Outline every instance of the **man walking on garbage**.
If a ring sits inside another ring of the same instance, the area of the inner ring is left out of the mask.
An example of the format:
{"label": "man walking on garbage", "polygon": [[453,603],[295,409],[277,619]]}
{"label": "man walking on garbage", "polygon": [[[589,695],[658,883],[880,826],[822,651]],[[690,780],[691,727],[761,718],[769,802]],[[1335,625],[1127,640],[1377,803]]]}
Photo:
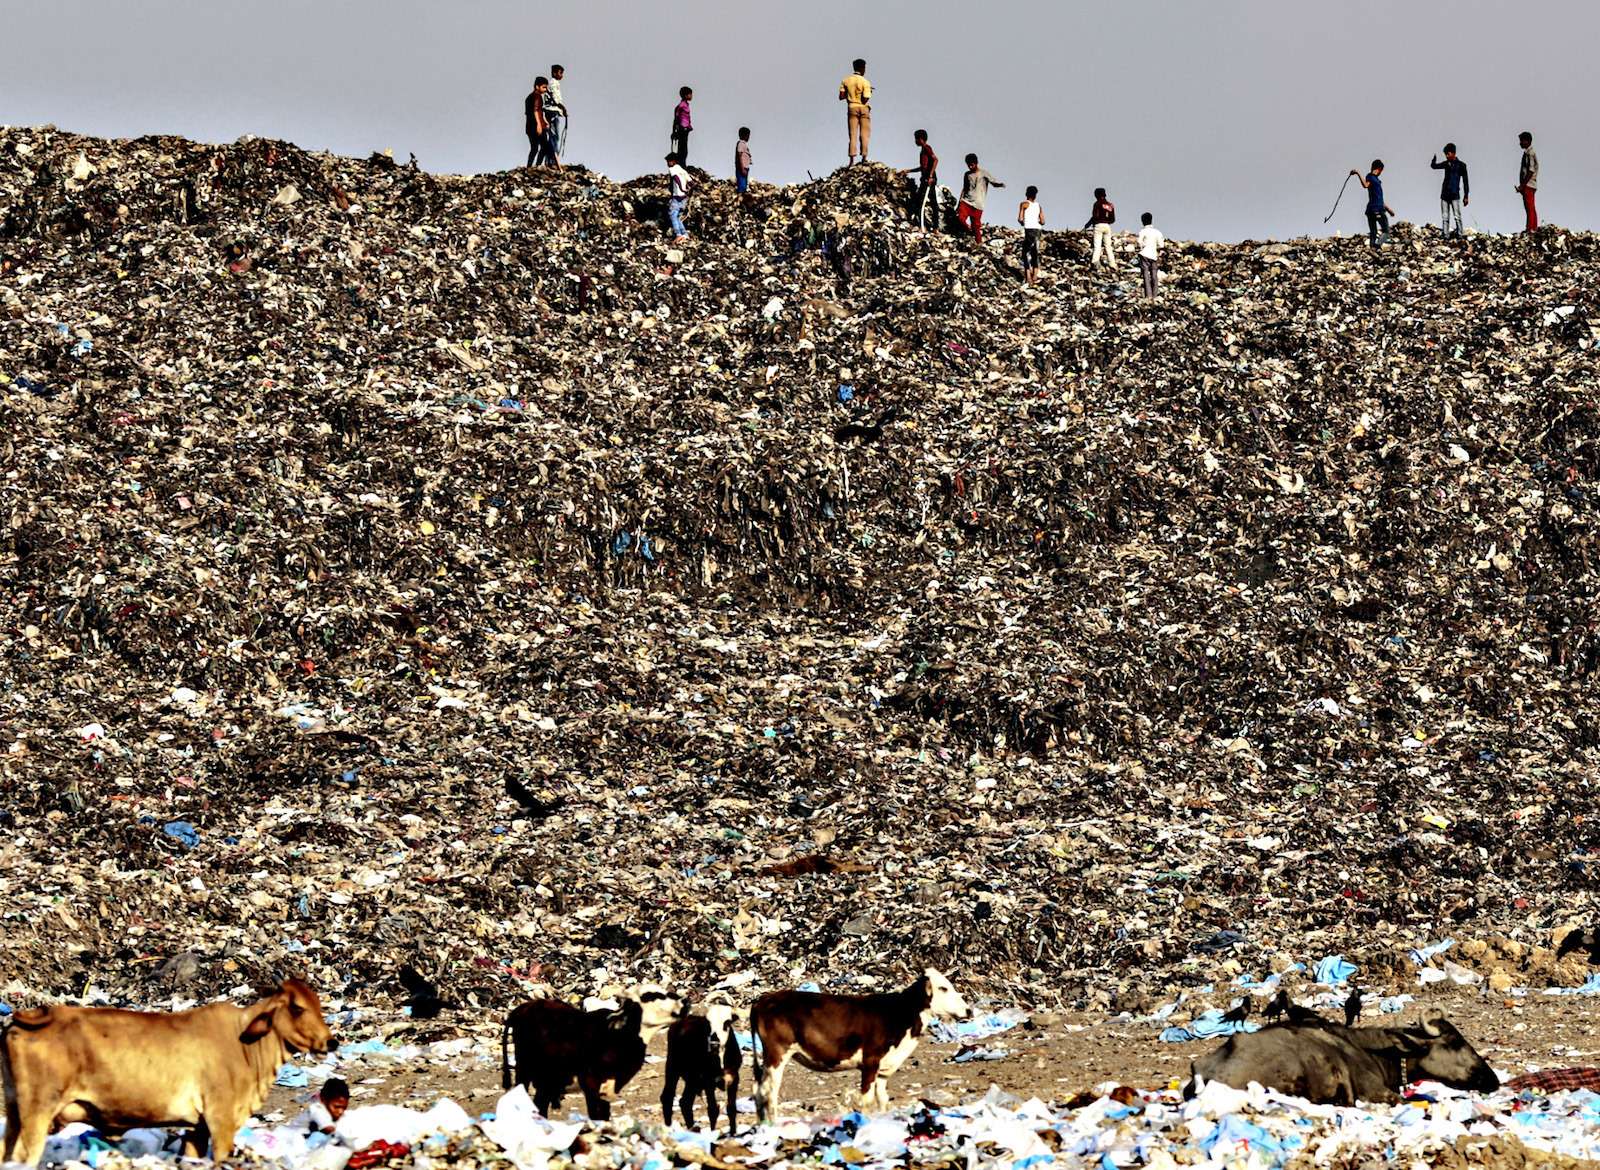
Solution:
{"label": "man walking on garbage", "polygon": [[1025,282],[1029,285],[1036,285],[1040,263],[1040,241],[1046,220],[1038,199],[1038,187],[1030,185],[1026,190],[1025,198],[1019,206],[1018,223],[1023,228],[1022,261]]}
{"label": "man walking on garbage", "polygon": [[990,187],[1002,188],[1006,186],[980,167],[978,157],[974,152],[965,155],[967,169],[963,176],[962,194],[957,209],[957,220],[964,226],[970,227],[977,245],[982,246],[982,223],[987,194]]}
{"label": "man walking on garbage", "polygon": [[872,87],[865,75],[866,63],[864,59],[856,59],[852,64],[853,72],[840,83],[838,100],[847,102],[847,133],[848,165],[854,165],[859,154],[860,162],[867,163],[871,132],[871,115],[870,102],[872,95]]}
{"label": "man walking on garbage", "polygon": [[1458,158],[1456,145],[1452,142],[1444,146],[1445,161],[1441,163],[1436,154],[1430,163],[1431,169],[1444,171],[1441,189],[1441,229],[1446,237],[1454,236],[1458,238],[1464,237],[1463,207],[1470,203],[1470,183],[1466,164]]}
{"label": "man walking on garbage", "polygon": [[681,166],[687,167],[689,136],[693,129],[690,105],[693,97],[692,87],[680,87],[680,100],[674,111],[672,129],[672,139],[673,153]]}
{"label": "man walking on garbage", "polygon": [[1143,276],[1145,294],[1147,299],[1153,300],[1157,298],[1159,277],[1159,252],[1164,239],[1163,234],[1153,226],[1153,214],[1145,211],[1141,217],[1142,228],[1138,234],[1139,256],[1140,266]]}
{"label": "man walking on garbage", "polygon": [[1089,219],[1084,225],[1085,229],[1093,227],[1093,240],[1091,267],[1100,267],[1103,250],[1106,264],[1114,270],[1118,267],[1114,251],[1114,239],[1112,228],[1116,219],[1114,204],[1108,199],[1105,188],[1095,188],[1095,199]]}
{"label": "man walking on garbage", "polygon": [[668,216],[674,236],[674,242],[681,243],[688,239],[683,217],[686,209],[688,193],[694,180],[681,165],[681,161],[676,154],[670,153],[665,156],[669,181]]}
{"label": "man walking on garbage", "polygon": [[736,143],[734,165],[737,191],[742,195],[748,194],[749,176],[752,163],[752,156],[749,142],[751,131],[749,127],[740,127],[738,134],[738,139]]}
{"label": "man walking on garbage", "polygon": [[1523,150],[1519,170],[1519,181],[1516,189],[1523,199],[1526,221],[1525,231],[1532,234],[1538,230],[1538,217],[1536,207],[1536,193],[1539,176],[1539,165],[1537,156],[1532,147],[1533,137],[1532,132],[1524,131],[1519,134],[1519,142]]}
{"label": "man walking on garbage", "polygon": [[545,106],[552,149],[557,161],[564,150],[565,131],[567,123],[567,114],[561,90],[561,84],[564,77],[564,66],[555,63],[550,69],[550,78]]}
{"label": "man walking on garbage", "polygon": [[1389,239],[1389,216],[1395,213],[1386,203],[1382,185],[1383,161],[1375,158],[1367,175],[1362,178],[1357,170],[1352,169],[1349,175],[1357,177],[1369,194],[1366,212],[1369,228],[1369,244],[1373,249],[1381,248]]}
{"label": "man walking on garbage", "polygon": [[540,75],[535,80],[533,89],[525,100],[525,129],[530,145],[527,166],[531,167],[547,165],[550,160],[549,143],[549,124],[547,111],[548,79]]}
{"label": "man walking on garbage", "polygon": [[[918,175],[918,184],[909,209],[909,220],[920,227],[924,225],[924,217],[927,212],[930,198],[936,199],[938,157],[929,143],[927,130],[919,129],[914,132],[914,141],[919,148],[919,162],[916,167],[904,169],[900,173],[907,176],[915,171]],[[939,226],[936,214],[931,224],[937,232]]]}

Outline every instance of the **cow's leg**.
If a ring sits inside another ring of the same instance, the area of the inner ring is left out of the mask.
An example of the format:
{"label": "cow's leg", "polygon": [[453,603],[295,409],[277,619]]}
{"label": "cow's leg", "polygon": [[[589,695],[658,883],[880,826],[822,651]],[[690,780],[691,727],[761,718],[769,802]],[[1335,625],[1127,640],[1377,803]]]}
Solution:
{"label": "cow's leg", "polygon": [[889,1112],[888,1076],[883,1074],[881,1070],[875,1082],[879,1112]]}
{"label": "cow's leg", "polygon": [[230,1159],[234,1150],[235,1137],[245,1118],[235,1109],[224,1112],[209,1113],[203,1118],[202,1125],[209,1129],[213,1161],[220,1163]]}
{"label": "cow's leg", "polygon": [[559,1107],[563,1094],[564,1085],[557,1085],[547,1082],[535,1084],[535,1105],[542,1117],[548,1121],[555,1121],[555,1110]]}
{"label": "cow's leg", "polygon": [[690,1129],[694,1128],[693,1112],[695,1099],[697,1091],[692,1080],[686,1080],[679,1101],[679,1106],[685,1127]]}
{"label": "cow's leg", "polygon": [[878,1089],[878,1063],[870,1062],[864,1058],[861,1068],[861,1083],[859,1109],[863,1112],[869,1112],[875,1107]]}
{"label": "cow's leg", "polygon": [[755,1096],[759,1123],[775,1122],[781,1100],[781,1086],[784,1069],[790,1057],[785,1049],[768,1053],[763,1052],[763,1076],[759,1078]]}
{"label": "cow's leg", "polygon": [[708,1126],[712,1133],[716,1130],[720,1114],[717,1096],[717,1086],[714,1079],[709,1079],[705,1082],[703,1090],[708,1116]]}
{"label": "cow's leg", "polygon": [[[664,1120],[667,1125],[672,1124],[673,1108],[673,1101],[675,1097],[679,1077],[669,1054],[665,1075],[664,1085],[660,1099]],[[687,1125],[688,1120],[686,1115],[685,1120]]]}
{"label": "cow's leg", "polygon": [[601,1093],[599,1080],[586,1075],[579,1083],[585,1100],[587,1114],[591,1120],[600,1121],[609,1120],[611,1115],[610,1103]]}
{"label": "cow's leg", "polygon": [[182,1157],[199,1159],[206,1157],[208,1149],[211,1145],[211,1132],[206,1119],[202,1117],[200,1121],[185,1133],[182,1144]]}
{"label": "cow's leg", "polygon": [[[4,1062],[5,1126],[4,1154],[0,1163],[20,1162],[31,1166],[41,1159],[53,1119],[66,1103],[61,1087],[38,1083],[43,1078],[18,1075],[17,1062],[6,1053]],[[0,1045],[6,1044],[6,1038],[0,1035]]]}
{"label": "cow's leg", "polygon": [[739,1075],[737,1068],[723,1073],[722,1078],[729,1124],[728,1131],[731,1136],[737,1129]]}

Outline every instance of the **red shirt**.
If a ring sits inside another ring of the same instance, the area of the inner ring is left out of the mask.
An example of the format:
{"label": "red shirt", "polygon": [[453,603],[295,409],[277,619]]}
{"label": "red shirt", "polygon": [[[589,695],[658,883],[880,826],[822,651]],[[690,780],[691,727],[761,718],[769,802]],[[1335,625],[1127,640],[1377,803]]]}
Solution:
{"label": "red shirt", "polygon": [[1115,221],[1115,213],[1114,204],[1108,200],[1100,200],[1095,202],[1091,216],[1091,223],[1096,224],[1103,223],[1112,225]]}
{"label": "red shirt", "polygon": [[925,143],[921,146],[919,165],[921,180],[925,183],[929,182],[936,171],[939,159],[929,144]]}

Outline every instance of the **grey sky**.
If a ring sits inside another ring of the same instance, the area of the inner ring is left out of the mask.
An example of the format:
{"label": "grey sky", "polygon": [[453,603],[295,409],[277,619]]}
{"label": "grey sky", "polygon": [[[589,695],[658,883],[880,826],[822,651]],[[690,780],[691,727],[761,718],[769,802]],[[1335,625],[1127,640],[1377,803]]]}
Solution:
{"label": "grey sky", "polygon": [[1020,198],[1022,185],[1037,183],[1052,226],[1080,226],[1096,185],[1108,186],[1125,222],[1149,208],[1170,236],[1227,239],[1363,230],[1360,192],[1348,192],[1334,223],[1321,226],[1346,171],[1383,156],[1389,200],[1404,220],[1436,221],[1438,184],[1428,156],[1448,139],[1457,141],[1474,183],[1469,222],[1494,231],[1519,227],[1516,131],[1532,128],[1542,162],[1541,213],[1550,223],[1600,228],[1600,165],[1594,148],[1596,0],[1108,0],[1025,3],[877,0],[780,4],[765,0],[521,0],[3,0],[10,55],[0,85],[0,121],[119,136],[167,131],[222,142],[250,132],[360,156],[385,146],[436,171],[500,170],[524,160],[521,101],[535,75],[557,59],[568,67],[569,157],[620,179],[659,168],[679,84],[696,87],[694,163],[728,174],[737,126],[752,125],[756,178],[778,181],[825,173],[845,161],[845,116],[835,91],[853,56],[866,56],[875,88],[873,157],[904,167],[914,162],[911,130],[927,126],[950,184],[969,149]]}

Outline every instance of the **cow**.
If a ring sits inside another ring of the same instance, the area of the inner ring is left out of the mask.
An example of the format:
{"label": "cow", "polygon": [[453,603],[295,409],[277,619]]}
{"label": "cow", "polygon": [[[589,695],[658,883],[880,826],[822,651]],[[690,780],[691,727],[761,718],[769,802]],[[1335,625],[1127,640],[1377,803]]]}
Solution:
{"label": "cow", "polygon": [[667,1051],[661,1103],[665,1122],[671,1125],[674,1099],[681,1079],[683,1090],[679,1102],[684,1125],[694,1129],[693,1104],[696,1096],[704,1094],[711,1129],[716,1129],[719,1114],[717,1094],[720,1088],[726,1100],[730,1135],[737,1130],[737,1094],[742,1055],[733,1026],[734,1008],[725,1002],[708,1002],[704,1015],[688,1015],[673,1023],[667,1033]]}
{"label": "cow", "polygon": [[1252,1082],[1317,1103],[1349,1106],[1358,1102],[1393,1103],[1407,1084],[1426,1079],[1471,1091],[1492,1092],[1499,1088],[1499,1077],[1451,1023],[1435,1012],[1417,1026],[1406,1028],[1373,1027],[1351,1028],[1330,1022],[1320,1025],[1281,1024],[1231,1036],[1222,1046],[1194,1062],[1186,1096],[1192,1096],[1204,1080],[1217,1080],[1239,1089]]}
{"label": "cow", "polygon": [[111,1132],[139,1127],[191,1127],[183,1145],[185,1156],[200,1157],[209,1143],[213,1159],[221,1163],[232,1155],[236,1132],[262,1103],[280,1067],[291,1053],[328,1053],[335,1045],[316,994],[305,982],[291,978],[247,1007],[221,1002],[173,1014],[57,1005],[18,1012],[0,1043],[5,1075],[6,1128],[2,1162],[37,1163],[52,1126],[81,1120]]}
{"label": "cow", "polygon": [[[582,1010],[557,999],[541,999],[524,1002],[511,1012],[502,1028],[502,1085],[508,1089],[517,1084],[532,1086],[534,1102],[542,1115],[548,1119],[574,1081],[584,1094],[587,1114],[592,1120],[608,1120],[611,1115],[610,1097],[627,1084],[642,1068],[648,1042],[683,1015],[683,1003],[678,997],[652,985],[642,985],[615,1009]],[[508,1039],[514,1052],[514,1064],[508,1049]]]}
{"label": "cow", "polygon": [[943,974],[930,967],[916,981],[900,991],[867,995],[844,995],[791,990],[768,993],[757,999],[751,1009],[751,1025],[762,1049],[755,1063],[757,1117],[763,1124],[777,1115],[784,1068],[791,1059],[814,1071],[860,1069],[860,1109],[888,1109],[887,1081],[910,1056],[927,1026],[936,1016],[970,1017],[971,1009]]}

